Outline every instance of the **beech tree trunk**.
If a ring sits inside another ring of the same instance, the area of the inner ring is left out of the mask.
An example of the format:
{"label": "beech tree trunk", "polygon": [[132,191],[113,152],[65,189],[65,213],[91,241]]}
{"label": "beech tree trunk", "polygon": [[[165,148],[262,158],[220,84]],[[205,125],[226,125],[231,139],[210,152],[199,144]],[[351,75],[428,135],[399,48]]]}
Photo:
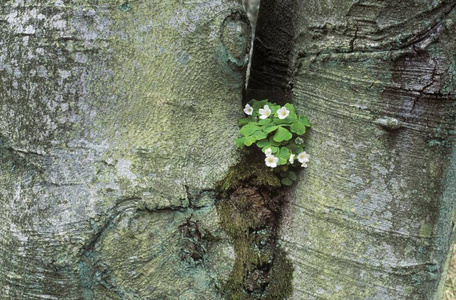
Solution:
{"label": "beech tree trunk", "polygon": [[455,125],[456,121],[455,76],[456,43],[454,34],[456,18],[456,1],[369,1],[331,0],[327,1],[263,0],[258,19],[252,64],[249,97],[254,98],[270,95],[292,101],[300,113],[308,115],[313,124],[306,141],[311,160],[295,188],[290,191],[281,231],[281,238],[294,267],[294,299],[441,299],[450,249],[453,240],[456,193],[456,174]]}
{"label": "beech tree trunk", "polygon": [[[265,234],[267,243],[282,246],[286,251],[271,251],[266,272],[255,272],[240,263],[240,256],[255,253],[260,242],[239,242],[227,228],[238,233],[241,213],[263,226],[261,217],[271,212],[253,205],[252,211],[227,213],[238,208],[220,197],[216,186],[242,158],[233,141],[238,134],[237,120],[242,116],[242,97],[251,31],[240,0],[182,1],[159,0],[113,1],[13,0],[0,3],[0,259],[0,299],[284,299],[269,286],[293,287],[289,299],[440,299],[453,237],[456,193],[455,102],[456,43],[455,39],[456,1],[263,0],[257,25],[248,97],[293,102],[300,114],[308,115],[314,126],[307,134],[306,149],[311,155],[309,167],[301,172],[297,184],[288,190],[274,221],[281,220],[280,231]],[[227,292],[227,283],[236,282],[236,292]],[[268,283],[259,288],[254,283],[256,276]],[[261,200],[254,186],[246,192]],[[229,210],[220,210],[217,203],[225,203]]]}

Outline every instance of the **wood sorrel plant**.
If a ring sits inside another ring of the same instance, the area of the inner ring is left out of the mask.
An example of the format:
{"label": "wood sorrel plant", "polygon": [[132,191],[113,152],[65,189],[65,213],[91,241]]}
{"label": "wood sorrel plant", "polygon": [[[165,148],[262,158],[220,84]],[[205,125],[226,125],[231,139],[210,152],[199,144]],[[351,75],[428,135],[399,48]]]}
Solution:
{"label": "wood sorrel plant", "polygon": [[241,148],[248,146],[256,145],[265,155],[265,162],[266,166],[273,168],[276,173],[280,174],[282,184],[289,186],[297,179],[296,173],[292,171],[289,167],[307,167],[310,157],[304,150],[304,141],[302,138],[306,131],[306,127],[312,126],[306,116],[298,116],[295,112],[293,105],[288,103],[282,106],[272,103],[267,100],[258,101],[253,99],[245,106],[244,111],[248,116],[239,120],[240,130],[241,137],[236,139],[236,144]]}

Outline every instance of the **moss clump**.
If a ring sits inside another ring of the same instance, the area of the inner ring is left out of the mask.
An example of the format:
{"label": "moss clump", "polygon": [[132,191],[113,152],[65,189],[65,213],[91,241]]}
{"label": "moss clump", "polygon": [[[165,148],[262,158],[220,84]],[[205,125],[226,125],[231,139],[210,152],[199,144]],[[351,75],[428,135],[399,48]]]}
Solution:
{"label": "moss clump", "polygon": [[226,300],[285,299],[292,294],[292,267],[285,257],[285,253],[277,243],[277,230],[280,219],[283,195],[279,179],[259,158],[251,153],[244,156],[239,164],[231,169],[226,177],[218,186],[223,199],[217,203],[217,210],[221,220],[221,225],[233,241],[236,257],[234,266],[229,278],[223,285],[221,293]]}
{"label": "moss clump", "polygon": [[244,187],[237,190],[228,200],[219,202],[217,208],[221,218],[221,222],[222,226],[233,241],[236,258],[234,266],[229,278],[223,287],[223,293],[226,299],[232,300],[249,299],[260,299],[269,281],[270,274],[270,267],[273,257],[274,239],[272,235],[271,220],[271,212],[264,207],[261,198],[253,188],[246,188]]}
{"label": "moss clump", "polygon": [[248,182],[250,185],[259,187],[280,188],[281,186],[279,178],[274,173],[271,168],[266,167],[263,160],[263,156],[259,155],[257,151],[248,151],[241,157],[241,161],[237,165],[230,168],[226,177],[218,185],[218,189],[222,192],[227,192],[228,190],[237,188],[243,183]]}
{"label": "moss clump", "polygon": [[293,266],[289,259],[286,257],[286,253],[282,248],[277,247],[272,269],[272,274],[270,282],[268,287],[266,291],[266,296],[264,299],[268,300],[287,299],[292,296],[293,288],[292,284]]}

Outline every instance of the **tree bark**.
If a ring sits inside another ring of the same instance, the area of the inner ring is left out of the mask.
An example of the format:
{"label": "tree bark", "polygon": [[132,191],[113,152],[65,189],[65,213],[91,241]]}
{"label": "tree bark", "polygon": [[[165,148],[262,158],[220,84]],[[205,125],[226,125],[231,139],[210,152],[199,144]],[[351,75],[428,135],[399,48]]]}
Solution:
{"label": "tree bark", "polygon": [[313,126],[305,143],[312,159],[308,169],[304,170],[296,187],[289,192],[280,237],[294,266],[294,299],[441,299],[450,247],[453,241],[456,194],[456,170],[455,129],[456,122],[455,75],[456,43],[455,39],[456,3],[452,1],[372,1],[293,1],[263,0],[260,7],[248,94],[253,99],[269,94],[278,94],[293,102],[299,112],[309,116]]}
{"label": "tree bark", "polygon": [[221,228],[214,204],[216,197],[214,187],[238,157],[233,140],[238,133],[237,119],[242,116],[241,102],[245,68],[250,45],[250,26],[239,1],[222,0],[206,1],[42,1],[17,0],[1,2],[0,7],[0,256],[0,299],[219,299],[219,284],[228,277],[234,262],[233,246]]}
{"label": "tree bark", "polygon": [[[221,299],[224,283],[234,274],[244,275],[236,247],[250,256],[261,241],[234,242],[222,229],[231,226],[234,232],[245,229],[229,224],[231,219],[248,224],[245,215],[263,226],[262,214],[271,213],[258,204],[263,200],[253,188],[252,211],[220,216],[214,205],[217,199],[216,184],[240,158],[233,142],[238,133],[237,120],[242,116],[241,97],[251,29],[239,1],[222,0],[204,1],[45,1],[13,0],[0,4],[0,294],[3,299]],[[299,112],[309,116],[313,124],[306,143],[312,159],[296,186],[288,192],[282,212],[273,212],[282,217],[279,242],[287,251],[294,268],[292,299],[440,299],[449,247],[453,239],[456,191],[455,104],[455,1],[430,1],[263,0],[257,28],[248,96],[293,101]],[[287,261],[272,250],[273,263],[282,262],[281,270],[290,271]],[[282,281],[282,275],[269,266],[274,280]],[[276,238],[276,230],[265,234],[270,241]],[[259,298],[273,295],[250,295]]]}

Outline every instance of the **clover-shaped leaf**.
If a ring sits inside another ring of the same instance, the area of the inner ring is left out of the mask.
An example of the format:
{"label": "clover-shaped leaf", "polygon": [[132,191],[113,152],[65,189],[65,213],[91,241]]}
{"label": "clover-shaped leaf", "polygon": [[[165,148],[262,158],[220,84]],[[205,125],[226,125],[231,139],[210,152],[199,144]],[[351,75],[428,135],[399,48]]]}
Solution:
{"label": "clover-shaped leaf", "polygon": [[273,138],[274,140],[274,141],[278,142],[287,141],[291,139],[292,138],[292,134],[290,131],[283,127],[279,127]]}

